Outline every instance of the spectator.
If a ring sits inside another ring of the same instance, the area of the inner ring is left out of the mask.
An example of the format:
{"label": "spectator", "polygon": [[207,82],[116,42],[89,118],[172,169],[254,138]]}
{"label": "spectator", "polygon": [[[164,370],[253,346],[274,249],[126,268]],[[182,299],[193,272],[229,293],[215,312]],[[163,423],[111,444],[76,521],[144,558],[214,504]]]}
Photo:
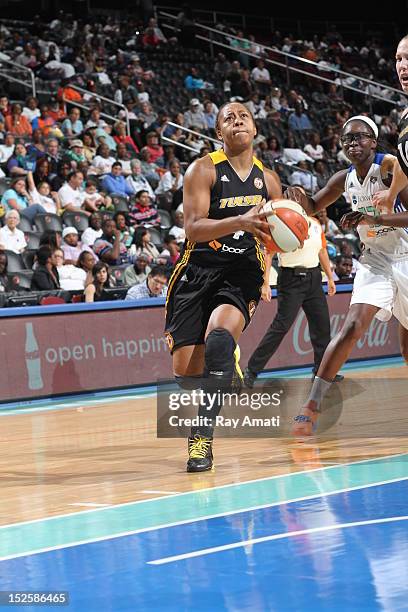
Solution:
{"label": "spectator", "polygon": [[112,125],[107,123],[103,121],[100,123],[100,127],[97,129],[95,134],[98,144],[107,144],[110,151],[115,152],[117,147],[117,144],[111,134],[112,130]]}
{"label": "spectator", "polygon": [[147,133],[146,140],[147,143],[145,148],[149,152],[148,163],[156,163],[159,165],[163,165],[163,160],[164,152],[163,148],[159,143],[159,139],[158,134],[154,131]]}
{"label": "spectator", "polygon": [[82,162],[87,161],[86,157],[84,153],[84,147],[83,142],[79,139],[75,139],[70,142],[69,148],[65,155],[65,159],[71,162],[71,164],[75,169],[78,163]]}
{"label": "spectator", "polygon": [[146,255],[149,263],[158,264],[166,264],[167,262],[166,258],[161,258],[158,249],[151,241],[151,235],[148,229],[144,227],[135,228],[132,247],[131,245],[130,253],[134,256],[138,256],[142,254]]}
{"label": "spectator", "polygon": [[160,179],[160,175],[161,169],[158,165],[150,161],[150,153],[147,147],[143,147],[140,152],[140,158],[142,173],[153,186],[157,185]]}
{"label": "spectator", "polygon": [[252,79],[255,83],[256,88],[260,95],[260,96],[264,97],[270,93],[271,81],[269,70],[265,67],[265,63],[263,59],[258,59],[256,63],[256,67],[252,69],[251,75]]}
{"label": "spectator", "polygon": [[49,106],[46,104],[42,104],[40,108],[40,114],[32,120],[32,129],[35,130],[39,129],[44,137],[50,136],[56,126],[56,120],[51,116]]}
{"label": "spectator", "polygon": [[193,91],[200,90],[205,88],[205,84],[203,79],[198,76],[198,71],[196,67],[191,67],[189,73],[185,78],[184,83],[185,88],[189,91]]}
{"label": "spectator", "polygon": [[104,190],[108,193],[113,193],[121,195],[125,197],[133,195],[133,190],[127,182],[125,178],[122,174],[122,164],[117,161],[112,164],[111,172],[105,175],[102,182],[102,186]]}
{"label": "spectator", "polygon": [[58,171],[58,166],[61,160],[59,148],[59,141],[55,138],[50,138],[47,143],[46,148],[46,157],[49,163],[49,169],[50,175],[56,175]]}
{"label": "spectator", "polygon": [[108,145],[104,143],[98,145],[97,154],[93,160],[90,169],[90,173],[99,175],[108,174],[112,170],[112,165],[115,161],[115,158],[111,156],[110,149]]}
{"label": "spectator", "polygon": [[213,135],[215,132],[216,119],[218,110],[216,110],[217,108],[210,100],[206,100],[204,104],[204,109],[205,129]]}
{"label": "spectator", "polygon": [[83,245],[79,241],[79,236],[78,232],[76,228],[72,226],[68,226],[63,229],[62,236],[63,241],[62,246],[62,250],[64,254],[65,263],[68,264],[76,265],[78,258],[80,254],[84,249]]}
{"label": "spectator", "polygon": [[306,161],[299,161],[296,170],[292,174],[290,178],[290,183],[292,186],[296,185],[300,185],[303,189],[309,193],[315,193],[317,190],[317,181],[316,177],[312,174],[308,168],[308,165]]}
{"label": "spectator", "polygon": [[89,227],[84,230],[81,237],[81,241],[84,246],[92,247],[96,240],[102,236],[102,215],[98,212],[93,212],[89,218]]}
{"label": "spectator", "polygon": [[214,73],[220,77],[221,79],[225,79],[227,74],[230,72],[231,68],[231,64],[223,53],[218,53],[217,57],[217,61],[215,62],[214,69]]}
{"label": "spectator", "polygon": [[82,172],[74,171],[68,177],[68,181],[59,189],[58,194],[62,207],[64,211],[76,212],[79,210],[84,210],[85,195],[81,188],[84,178]]}
{"label": "spectator", "polygon": [[88,302],[104,301],[110,298],[105,292],[105,289],[112,287],[109,275],[109,268],[107,264],[102,261],[100,261],[93,266],[92,273],[93,278],[91,283],[86,286],[84,294],[85,296],[85,302],[90,303]]}
{"label": "spectator", "polygon": [[38,128],[37,130],[33,130],[31,141],[27,146],[27,151],[29,156],[37,160],[36,167],[41,159],[46,159],[45,154],[46,150],[43,137],[41,132]]}
{"label": "spectator", "polygon": [[120,230],[121,234],[120,238],[127,248],[132,244],[134,231],[134,227],[129,227],[127,216],[125,213],[117,211],[113,217],[113,219],[116,223],[116,227]]}
{"label": "spectator", "polygon": [[323,160],[317,160],[314,165],[314,173],[317,179],[318,188],[321,189],[325,186],[331,175],[326,162]]}
{"label": "spectator", "polygon": [[99,192],[97,188],[97,182],[93,179],[87,179],[85,183],[85,204],[88,210],[92,213],[96,212],[102,208],[111,209],[111,199],[110,197]]}
{"label": "spectator", "polygon": [[25,179],[21,177],[13,180],[9,189],[2,195],[1,203],[6,211],[13,209],[17,210],[21,215],[29,219],[30,222],[33,223],[36,215],[40,213],[46,213],[45,209],[39,204],[34,203],[31,197],[27,192]]}
{"label": "spectator", "polygon": [[327,210],[322,208],[316,215],[322,226],[323,231],[327,239],[330,240],[335,237],[342,237],[343,233],[339,229],[335,222],[327,216]]}
{"label": "spectator", "polygon": [[162,31],[158,26],[156,18],[150,18],[146,29],[143,35],[142,41],[144,46],[158,46],[167,42],[167,40]]}
{"label": "spectator", "polygon": [[58,194],[54,192],[52,194],[50,184],[45,180],[39,181],[37,186],[35,185],[32,174],[30,171],[27,176],[28,186],[28,190],[33,202],[41,205],[46,212],[54,214],[60,214],[61,210],[61,206]]}
{"label": "spectator", "polygon": [[313,132],[310,136],[309,141],[304,147],[305,153],[311,157],[314,161],[324,159],[325,155],[324,149],[320,143],[320,134],[317,132]]}
{"label": "spectator", "polygon": [[[61,289],[69,291],[74,290],[84,290],[87,275],[86,271],[79,267],[65,262],[64,253],[62,249],[55,249],[52,255],[52,263],[57,268]],[[90,253],[87,254],[92,257]]]}
{"label": "spectator", "polygon": [[130,222],[134,227],[141,224],[160,225],[160,218],[156,209],[151,204],[148,192],[142,190],[136,194],[136,199],[130,210],[129,215]]}
{"label": "spectator", "polygon": [[283,153],[280,142],[275,136],[271,136],[267,141],[267,146],[266,150],[262,152],[262,159],[268,167],[273,168],[273,165],[276,160],[280,159]]}
{"label": "spectator", "polygon": [[16,253],[21,253],[25,250],[27,243],[23,232],[16,227],[20,221],[20,216],[17,210],[9,210],[5,216],[6,225],[0,229],[0,249],[12,251]]}
{"label": "spectator", "polygon": [[27,172],[27,178],[31,174],[34,182],[37,186],[41,182],[45,181],[48,182],[50,178],[50,172],[48,159],[44,156],[37,161],[35,170],[32,174],[31,170]]}
{"label": "spectator", "polygon": [[8,260],[7,255],[4,251],[0,251],[0,293],[8,292],[12,289],[10,279],[8,275]]}
{"label": "spectator", "polygon": [[125,285],[129,286],[133,286],[141,283],[145,281],[148,275],[151,271],[151,268],[148,264],[148,258],[145,254],[141,254],[136,257],[133,265],[129,266],[125,270],[124,277]]}
{"label": "spectator", "polygon": [[36,161],[27,155],[26,147],[21,143],[15,144],[13,155],[7,160],[7,169],[11,177],[25,176],[29,170],[35,171]]}
{"label": "spectator", "polygon": [[130,161],[131,173],[126,179],[127,183],[132,189],[134,194],[141,191],[147,191],[152,201],[156,200],[156,196],[150,184],[146,178],[142,173],[142,166],[140,160],[134,159]]}
{"label": "spectator", "polygon": [[14,135],[10,133],[6,133],[4,144],[0,145],[0,163],[4,163],[8,161],[12,155],[14,151],[15,145],[15,139]]}
{"label": "spectator", "polygon": [[333,280],[336,281],[349,282],[353,279],[352,270],[353,265],[352,258],[348,256],[344,255],[339,255],[336,259],[335,269],[333,273]]}
{"label": "spectator", "polygon": [[37,252],[37,262],[38,264],[34,272],[31,282],[31,291],[40,291],[60,289],[60,285],[58,271],[53,264],[52,255],[52,249],[48,246],[41,246]]}
{"label": "spectator", "polygon": [[169,231],[170,234],[174,236],[178,244],[183,244],[185,240],[184,217],[183,208],[181,204],[176,210],[174,214],[174,224]]}
{"label": "spectator", "polygon": [[62,124],[61,128],[64,135],[68,138],[75,138],[83,132],[84,128],[83,124],[80,118],[81,114],[80,109],[74,106],[69,113],[67,118]]}
{"label": "spectator", "polygon": [[93,254],[89,251],[82,251],[79,256],[77,262],[77,266],[86,272],[86,277],[85,286],[88,280],[91,275],[92,270],[95,263],[95,259]]}
{"label": "spectator", "polygon": [[301,131],[314,129],[308,115],[304,112],[304,108],[301,102],[296,102],[294,111],[289,117],[288,121],[288,125],[289,129],[296,131]]}
{"label": "spectator", "polygon": [[170,165],[169,170],[161,178],[158,186],[155,192],[157,197],[159,195],[165,195],[172,203],[175,192],[182,188],[183,184],[183,175],[181,174],[181,170],[179,162],[175,159]]}
{"label": "spectator", "polygon": [[166,268],[162,266],[157,266],[152,268],[146,279],[143,283],[131,287],[127,293],[125,300],[127,301],[132,300],[136,300],[155,297],[165,297],[167,292],[167,277]]}
{"label": "spectator", "polygon": [[152,124],[156,122],[158,117],[157,113],[153,110],[151,104],[146,101],[141,103],[141,111],[138,115],[138,119],[142,124],[145,130],[149,129]]}
{"label": "spectator", "polygon": [[83,136],[83,153],[85,158],[88,163],[92,163],[93,160],[96,155],[96,145],[94,137],[91,131],[86,131]]}
{"label": "spectator", "polygon": [[51,183],[51,189],[53,192],[57,192],[66,184],[71,173],[71,167],[69,162],[63,161],[59,161],[57,175],[52,178]]}
{"label": "spectator", "polygon": [[125,144],[127,149],[133,153],[138,154],[139,150],[131,136],[127,135],[126,130],[126,126],[124,122],[121,121],[116,123],[114,128],[115,134],[114,139],[118,146],[121,143]]}
{"label": "spectator", "polygon": [[25,137],[30,137],[32,134],[32,128],[30,123],[26,117],[22,113],[22,108],[20,104],[13,104],[11,108],[11,114],[5,117],[5,127],[6,131],[11,133],[16,136]]}
{"label": "spectator", "polygon": [[97,238],[93,246],[93,249],[96,254],[101,260],[110,265],[119,265],[130,262],[127,250],[125,246],[121,241],[121,233],[119,229],[117,229],[114,219],[105,219],[102,224],[102,228],[103,232],[100,238]]}
{"label": "spectator", "polygon": [[56,249],[61,247],[62,241],[61,233],[54,230],[50,230],[48,229],[43,232],[40,237],[40,241],[39,246],[49,246],[52,251]]}
{"label": "spectator", "polygon": [[184,125],[188,128],[192,128],[192,126],[196,126],[196,129],[201,130],[207,130],[207,122],[205,114],[201,108],[200,101],[196,98],[192,98],[190,101],[189,111],[188,109],[184,114]]}
{"label": "spectator", "polygon": [[99,108],[95,107],[91,111],[89,118],[85,125],[85,130],[90,130],[88,129],[102,127],[104,122],[101,118],[101,112]]}
{"label": "spectator", "polygon": [[163,257],[167,258],[168,265],[172,267],[176,264],[180,257],[180,249],[175,237],[175,236],[170,233],[168,233],[165,237],[163,241],[164,248],[160,255]]}

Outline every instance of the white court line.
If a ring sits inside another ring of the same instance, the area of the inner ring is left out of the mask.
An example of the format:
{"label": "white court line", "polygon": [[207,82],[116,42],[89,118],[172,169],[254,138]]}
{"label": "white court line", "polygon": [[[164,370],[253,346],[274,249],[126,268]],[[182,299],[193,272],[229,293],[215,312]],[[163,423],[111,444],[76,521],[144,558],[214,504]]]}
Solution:
{"label": "white court line", "polygon": [[284,533],[246,540],[234,543],[195,551],[151,561],[145,563],[155,565],[161,565],[170,563],[195,557],[199,557],[220,552],[250,545],[253,545],[269,541],[285,539],[298,536],[307,535],[335,530],[368,525],[394,522],[408,520],[408,516],[403,516],[399,517],[393,517],[360,521],[348,523],[338,524]]}
{"label": "white court line", "polygon": [[[260,478],[211,487],[204,488],[199,490],[183,492],[169,497],[177,497],[189,495],[195,495],[211,491],[216,491],[226,488],[231,488],[248,484],[275,480],[281,478],[286,478],[290,476],[300,475],[329,470],[340,467],[348,467],[364,463],[380,461],[400,457],[408,456],[408,453],[399,453],[347,463],[341,463],[323,467],[315,468]],[[80,516],[93,512],[102,512],[106,509],[100,509],[96,508],[75,513],[66,513],[30,520],[3,525],[0,525],[0,530],[29,524],[33,524],[67,517]],[[142,504],[154,501],[160,501],[156,498],[132,501],[112,505],[109,510],[126,507],[126,506]],[[367,485],[372,486],[394,482],[407,479],[404,477]],[[288,503],[292,501],[300,501],[302,498],[292,500],[280,501],[279,504]],[[343,489],[333,492],[346,492],[352,489]],[[328,493],[319,493],[318,498],[330,494]],[[247,511],[243,508],[235,512]],[[364,488],[366,485],[355,487],[356,488]],[[193,522],[201,519],[195,519],[191,521],[186,522]],[[221,514],[213,516],[223,516]],[[248,509],[257,509],[258,507]],[[311,498],[316,497],[314,494]],[[154,528],[161,528],[159,526]],[[303,499],[309,499],[308,497]]]}
{"label": "white court line", "polygon": [[[101,537],[85,539],[63,544],[6,556],[0,557],[0,562],[21,557],[24,557],[77,546],[115,539],[162,529],[170,528],[222,517],[283,505],[305,501],[362,489],[408,480],[408,476],[407,477],[366,484],[325,493],[320,492],[312,495],[250,507],[237,509],[210,515],[206,515],[190,519],[127,531]],[[91,511],[84,511],[73,514],[67,516],[76,516]],[[109,509],[114,509],[114,505]]]}
{"label": "white court line", "polygon": [[151,490],[142,490],[141,493],[146,494],[153,494],[168,495],[170,496],[175,495],[179,495],[182,493],[174,491],[169,491]]}
{"label": "white court line", "polygon": [[112,507],[112,504],[97,503],[89,502],[78,502],[74,503],[68,504],[70,506],[74,506],[93,507],[97,508],[104,507]]}

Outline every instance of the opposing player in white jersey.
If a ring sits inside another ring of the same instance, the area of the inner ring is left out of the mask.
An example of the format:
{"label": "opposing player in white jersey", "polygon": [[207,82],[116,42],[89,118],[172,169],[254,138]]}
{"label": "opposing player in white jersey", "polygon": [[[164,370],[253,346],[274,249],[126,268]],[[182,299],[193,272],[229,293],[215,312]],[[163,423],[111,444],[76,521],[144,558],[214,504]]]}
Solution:
{"label": "opposing player in white jersey", "polygon": [[311,435],[318,416],[321,402],[337,373],[349,356],[356,342],[366,331],[374,317],[384,320],[390,319],[393,313],[400,323],[400,343],[403,356],[408,362],[408,234],[404,226],[408,228],[408,213],[404,213],[401,203],[408,206],[408,189],[404,189],[395,203],[393,214],[382,215],[372,202],[373,193],[387,189],[391,182],[395,159],[392,155],[376,153],[378,129],[372,120],[364,116],[354,116],[344,124],[341,139],[344,152],[353,165],[348,169],[342,170],[330,178],[326,186],[311,198],[303,194],[296,188],[289,188],[286,195],[302,204],[309,214],[313,214],[335,202],[346,190],[350,196],[353,210],[341,220],[344,225],[350,227],[356,226],[364,249],[355,279],[350,308],[342,329],[332,340],[327,348],[312,387],[309,397],[300,414],[295,418],[294,435]]}

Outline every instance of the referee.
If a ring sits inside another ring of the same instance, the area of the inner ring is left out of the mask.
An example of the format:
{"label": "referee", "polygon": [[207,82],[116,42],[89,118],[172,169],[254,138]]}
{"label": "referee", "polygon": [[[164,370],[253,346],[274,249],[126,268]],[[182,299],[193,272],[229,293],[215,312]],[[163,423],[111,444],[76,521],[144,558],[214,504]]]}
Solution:
{"label": "referee", "polygon": [[[279,267],[277,284],[278,298],[278,308],[276,316],[259,344],[250,358],[244,374],[244,382],[247,387],[252,388],[257,377],[271,357],[276,351],[295,320],[300,308],[303,308],[309,325],[310,337],[314,352],[314,375],[316,374],[326,348],[330,341],[330,321],[328,307],[322,286],[321,267],[326,274],[328,281],[328,296],[336,294],[336,286],[334,282],[326,247],[326,239],[319,221],[313,217],[309,217],[310,224],[309,235],[302,248],[290,253],[278,253]],[[266,268],[262,290],[262,297],[266,302],[271,302],[271,291],[269,283],[269,274],[272,260],[274,253],[267,253],[265,258]],[[338,383],[344,377],[338,374],[335,379]]]}

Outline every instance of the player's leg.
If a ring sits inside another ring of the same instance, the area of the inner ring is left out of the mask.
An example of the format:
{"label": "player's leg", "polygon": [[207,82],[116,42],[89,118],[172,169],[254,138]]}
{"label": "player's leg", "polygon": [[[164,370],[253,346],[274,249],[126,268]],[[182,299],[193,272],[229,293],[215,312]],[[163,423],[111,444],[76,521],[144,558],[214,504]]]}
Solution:
{"label": "player's leg", "polygon": [[405,361],[406,365],[408,365],[408,329],[406,328],[400,323],[399,330],[399,337],[401,354]]}
{"label": "player's leg", "polygon": [[317,419],[321,403],[325,395],[328,391],[336,375],[349,356],[358,339],[365,333],[375,315],[381,308],[368,304],[355,304],[351,306],[341,331],[332,339],[327,348],[313,384],[309,397],[300,414],[295,419],[295,424],[292,431],[294,435],[311,435],[313,426]]}
{"label": "player's leg", "polygon": [[269,360],[276,351],[295,320],[303,301],[305,293],[305,289],[307,280],[300,277],[295,277],[291,269],[281,269],[279,273],[278,285],[277,312],[271,324],[263,337],[248,361],[248,365],[244,373],[244,382],[247,387],[252,388],[259,373],[262,371]]}
{"label": "player's leg", "polygon": [[187,471],[192,472],[204,471],[209,469],[213,466],[212,441],[215,421],[222,407],[222,394],[231,392],[232,383],[235,366],[234,353],[237,342],[245,326],[245,318],[239,309],[231,304],[223,303],[216,307],[212,313],[208,323],[205,340],[205,374],[202,387],[210,401],[200,406],[198,414],[203,425],[193,428],[189,440],[189,459],[187,465]]}
{"label": "player's leg", "polygon": [[173,353],[173,371],[176,381],[182,389],[193,389],[200,386],[204,371],[204,360],[205,344],[200,344],[198,345],[193,345],[183,346],[177,349]]}

